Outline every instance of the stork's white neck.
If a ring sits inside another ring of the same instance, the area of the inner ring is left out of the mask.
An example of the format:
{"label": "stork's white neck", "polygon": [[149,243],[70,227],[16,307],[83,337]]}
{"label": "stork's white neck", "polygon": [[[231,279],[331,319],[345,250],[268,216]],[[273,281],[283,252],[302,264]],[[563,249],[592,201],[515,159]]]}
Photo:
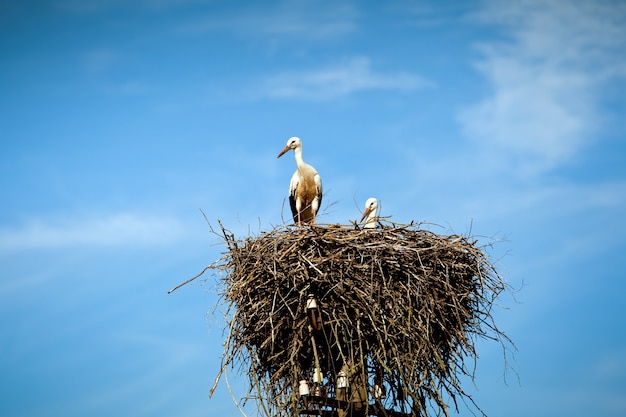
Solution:
{"label": "stork's white neck", "polygon": [[303,159],[302,148],[302,146],[298,146],[294,148],[294,155],[297,167],[302,168],[306,165]]}
{"label": "stork's white neck", "polygon": [[367,217],[365,223],[363,227],[366,228],[376,228],[377,214],[377,208],[374,210],[370,211],[370,212]]}

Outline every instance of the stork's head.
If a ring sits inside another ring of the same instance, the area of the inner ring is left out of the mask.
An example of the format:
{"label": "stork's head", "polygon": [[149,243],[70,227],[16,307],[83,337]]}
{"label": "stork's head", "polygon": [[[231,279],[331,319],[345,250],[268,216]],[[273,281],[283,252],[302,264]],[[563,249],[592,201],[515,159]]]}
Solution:
{"label": "stork's head", "polygon": [[362,221],[367,218],[366,222],[365,227],[371,227],[371,228],[375,227],[376,218],[378,209],[378,200],[372,197],[367,200],[365,204],[365,209],[361,218],[361,222]]}
{"label": "stork's head", "polygon": [[287,142],[287,143],[284,149],[278,154],[277,158],[279,158],[284,154],[290,150],[292,150],[302,146],[300,138],[296,137],[291,137]]}

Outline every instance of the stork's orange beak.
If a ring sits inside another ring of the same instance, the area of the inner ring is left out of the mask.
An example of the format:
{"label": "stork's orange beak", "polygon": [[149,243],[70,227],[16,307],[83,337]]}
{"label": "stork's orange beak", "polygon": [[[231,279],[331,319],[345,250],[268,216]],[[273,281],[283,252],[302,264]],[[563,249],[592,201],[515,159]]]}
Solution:
{"label": "stork's orange beak", "polygon": [[281,158],[280,157],[291,149],[289,146],[287,146],[278,154],[277,158]]}
{"label": "stork's orange beak", "polygon": [[371,210],[369,207],[367,208],[366,208],[360,220],[361,222],[370,214]]}

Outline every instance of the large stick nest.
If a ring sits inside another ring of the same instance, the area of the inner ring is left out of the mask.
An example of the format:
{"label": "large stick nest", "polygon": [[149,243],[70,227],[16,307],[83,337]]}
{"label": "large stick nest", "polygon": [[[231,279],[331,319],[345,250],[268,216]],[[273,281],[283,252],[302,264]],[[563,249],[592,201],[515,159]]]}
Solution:
{"label": "large stick nest", "polygon": [[[222,368],[239,364],[248,375],[250,382],[249,397],[257,400],[261,414],[268,416],[292,416],[305,413],[343,416],[347,413],[366,415],[447,415],[451,400],[458,411],[457,398],[481,410],[461,388],[460,379],[466,374],[471,380],[477,355],[473,344],[477,338],[508,340],[496,327],[490,314],[493,303],[506,286],[477,242],[463,236],[441,236],[414,225],[392,225],[373,230],[359,230],[342,226],[282,227],[240,241],[221,227],[228,249],[218,266],[222,273],[222,298],[228,306],[229,334],[224,346]],[[306,404],[297,392],[301,380],[320,387]],[[342,371],[350,381],[349,390],[341,391],[337,378]],[[315,367],[321,371],[322,381],[314,373]],[[315,300],[319,309],[312,309],[311,300]]]}

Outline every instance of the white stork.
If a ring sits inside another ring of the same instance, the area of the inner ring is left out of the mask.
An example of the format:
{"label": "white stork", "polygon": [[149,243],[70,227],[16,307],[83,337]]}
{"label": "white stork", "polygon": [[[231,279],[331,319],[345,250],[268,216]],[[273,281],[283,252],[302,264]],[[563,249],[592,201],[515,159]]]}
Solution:
{"label": "white stork", "polygon": [[297,137],[292,137],[288,140],[284,149],[278,154],[277,159],[290,150],[294,150],[295,159],[297,168],[291,179],[289,189],[289,200],[294,222],[300,226],[303,222],[311,224],[315,224],[316,215],[322,202],[322,182],[320,176],[314,167],[304,162],[302,155],[302,141]]}
{"label": "white stork", "polygon": [[366,219],[365,223],[363,227],[368,229],[372,228],[376,228],[378,209],[378,200],[372,197],[367,200],[365,204],[365,209],[361,218],[361,222]]}

